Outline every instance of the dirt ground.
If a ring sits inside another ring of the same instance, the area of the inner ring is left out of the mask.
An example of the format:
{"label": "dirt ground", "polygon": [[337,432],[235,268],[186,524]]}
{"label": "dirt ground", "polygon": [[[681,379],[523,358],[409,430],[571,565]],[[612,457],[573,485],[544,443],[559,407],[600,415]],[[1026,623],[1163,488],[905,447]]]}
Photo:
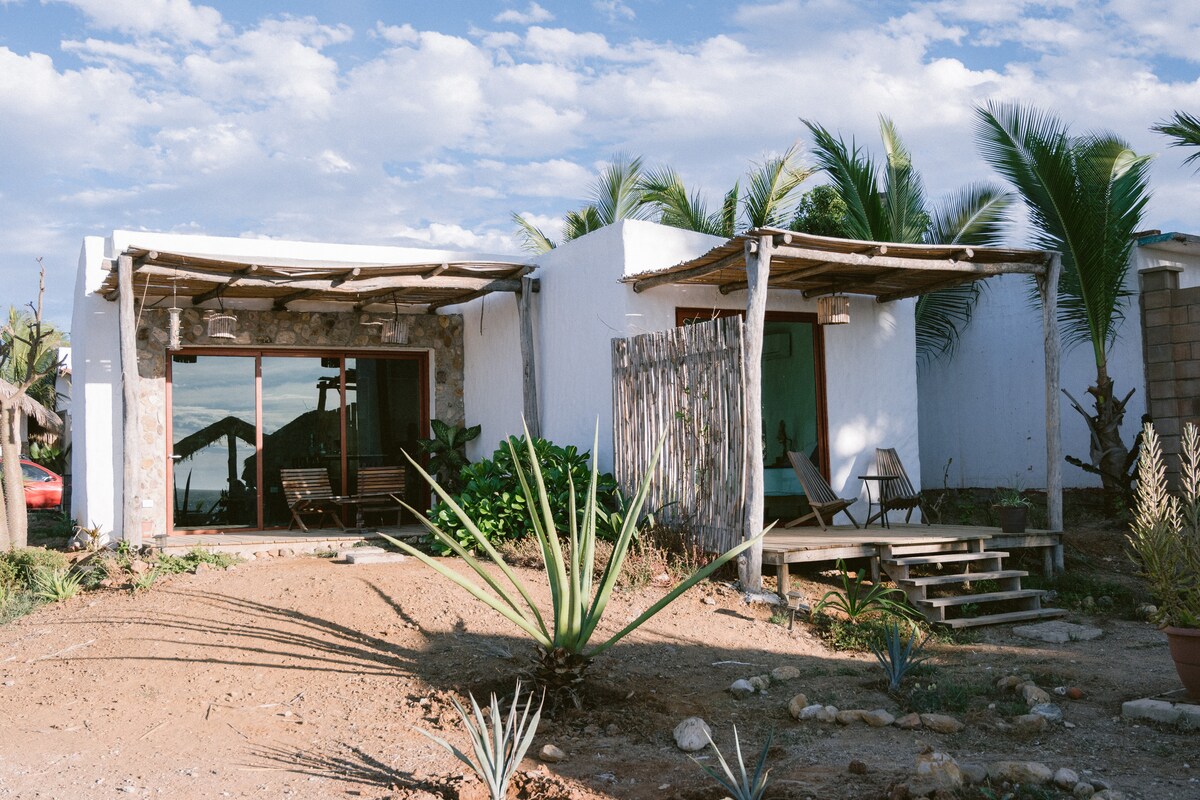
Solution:
{"label": "dirt ground", "polygon": [[[230,570],[169,577],[147,592],[103,591],[41,609],[0,629],[0,798],[168,797],[173,798],[457,798],[463,773],[456,761],[413,729],[420,726],[466,746],[448,697],[508,688],[529,663],[531,649],[505,621],[417,562],[354,567],[314,557],[244,563]],[[728,756],[735,723],[751,756],[774,727],[772,798],[887,798],[890,785],[907,777],[923,741],[967,763],[1017,759],[1088,771],[1134,798],[1200,798],[1200,734],[1121,721],[1120,703],[1178,686],[1163,637],[1150,624],[1074,613],[1067,619],[1098,625],[1106,634],[1099,640],[1054,646],[1019,640],[1008,626],[984,629],[971,642],[935,645],[938,681],[990,684],[1005,673],[1027,673],[1046,689],[1065,684],[1085,690],[1082,701],[1061,700],[1071,729],[1058,724],[1032,739],[1002,729],[1012,702],[957,714],[968,726],[958,735],[794,721],[785,707],[794,693],[843,708],[901,710],[878,686],[879,670],[870,655],[834,652],[801,621],[790,631],[726,584],[697,586],[635,634],[595,660],[586,707],[542,722],[531,754],[550,742],[567,752],[566,761],[548,766],[527,759],[522,792],[527,797],[706,799],[724,796],[672,742],[672,728],[686,716],[703,716]],[[726,691],[732,681],[787,665],[798,667],[802,677],[738,702]],[[664,592],[651,586],[615,598],[604,629],[613,632]],[[1122,571],[1112,550],[1081,543],[1076,551],[1096,569]],[[865,762],[867,774],[849,775],[850,760]],[[518,570],[524,579],[542,585],[533,570]]]}

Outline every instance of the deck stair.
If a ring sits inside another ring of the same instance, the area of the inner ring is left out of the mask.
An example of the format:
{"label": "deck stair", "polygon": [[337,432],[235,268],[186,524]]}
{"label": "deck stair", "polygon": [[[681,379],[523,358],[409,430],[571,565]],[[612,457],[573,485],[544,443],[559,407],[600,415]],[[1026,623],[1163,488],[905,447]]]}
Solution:
{"label": "deck stair", "polygon": [[[880,567],[905,592],[910,603],[930,621],[958,628],[1000,624],[1062,616],[1066,613],[1063,609],[1043,608],[1041,604],[1044,591],[1022,588],[1021,579],[1028,576],[1028,572],[1004,568],[1007,552],[986,550],[987,536],[924,544],[880,545]],[[985,580],[990,585],[978,586]]]}

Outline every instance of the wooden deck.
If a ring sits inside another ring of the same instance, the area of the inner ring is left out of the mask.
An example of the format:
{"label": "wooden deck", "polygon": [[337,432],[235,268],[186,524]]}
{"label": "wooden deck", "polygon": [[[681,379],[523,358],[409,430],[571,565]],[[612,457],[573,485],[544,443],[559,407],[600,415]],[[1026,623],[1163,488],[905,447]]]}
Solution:
{"label": "wooden deck", "polygon": [[260,552],[289,551],[295,554],[344,549],[363,541],[380,539],[385,534],[397,538],[412,538],[424,535],[427,529],[417,523],[398,526],[382,526],[360,529],[312,528],[307,532],[295,530],[233,531],[218,533],[182,534],[155,537],[149,542],[156,549],[170,553],[179,553],[199,547],[216,552],[233,552],[249,558]]}
{"label": "wooden deck", "polygon": [[1004,533],[999,528],[949,525],[894,524],[889,528],[855,528],[851,526],[830,526],[826,531],[819,528],[772,529],[764,538],[762,560],[764,566],[775,566],[779,579],[780,591],[787,592],[789,565],[808,563],[834,563],[840,559],[870,559],[872,579],[879,580],[879,559],[883,548],[921,545],[931,550],[952,549],[955,544],[965,540],[983,539],[987,550],[1010,550],[1036,547],[1042,551],[1044,572],[1049,575],[1062,568],[1061,533],[1042,530],[1029,530],[1021,534]]}

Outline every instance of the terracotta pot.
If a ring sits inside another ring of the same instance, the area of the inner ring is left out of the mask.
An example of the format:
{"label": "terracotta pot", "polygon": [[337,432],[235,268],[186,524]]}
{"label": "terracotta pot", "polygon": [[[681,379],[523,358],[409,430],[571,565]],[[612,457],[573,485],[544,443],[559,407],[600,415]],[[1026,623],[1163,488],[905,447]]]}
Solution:
{"label": "terracotta pot", "polygon": [[1026,528],[1028,513],[1028,508],[1024,506],[995,506],[999,519],[1002,532],[1007,533],[1024,533]]}
{"label": "terracotta pot", "polygon": [[1162,630],[1167,634],[1169,647],[1178,674],[1190,698],[1196,700],[1200,700],[1200,629],[1190,628],[1167,627]]}

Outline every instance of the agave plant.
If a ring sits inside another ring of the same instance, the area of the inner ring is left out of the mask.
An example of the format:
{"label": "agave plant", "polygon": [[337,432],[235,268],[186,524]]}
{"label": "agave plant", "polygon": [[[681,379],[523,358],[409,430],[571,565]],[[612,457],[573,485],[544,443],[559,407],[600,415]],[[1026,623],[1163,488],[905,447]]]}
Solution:
{"label": "agave plant", "polygon": [[903,681],[909,671],[930,657],[923,653],[927,639],[917,642],[918,628],[914,625],[907,642],[904,641],[897,624],[892,624],[885,631],[883,648],[872,644],[870,648],[883,669],[888,680],[888,691],[892,693],[898,692]]}
{"label": "agave plant", "polygon": [[769,771],[766,767],[767,756],[773,741],[773,731],[769,733],[755,765],[753,776],[747,773],[742,754],[736,726],[733,730],[739,773],[736,777],[720,751],[706,731],[706,735],[724,773],[723,777],[712,767],[702,764],[695,757],[691,757],[706,773],[720,784],[725,791],[729,792],[731,800],[761,800],[765,792]]}
{"label": "agave plant", "polygon": [[828,608],[834,608],[846,616],[849,621],[856,622],[862,618],[871,614],[889,614],[902,617],[909,617],[911,612],[905,601],[905,596],[902,590],[888,587],[875,583],[866,588],[864,586],[865,574],[860,570],[852,580],[842,560],[837,561],[843,590],[829,590],[813,608],[813,614],[824,612]]}
{"label": "agave plant", "polygon": [[524,708],[520,709],[521,684],[518,680],[507,719],[503,719],[496,694],[492,692],[489,717],[486,721],[479,705],[472,694],[468,693],[472,708],[471,716],[455,698],[452,703],[462,719],[471,741],[473,755],[469,756],[440,737],[420,728],[415,729],[435,742],[473,769],[487,786],[492,800],[504,800],[511,779],[532,742],[540,719],[542,703],[530,714],[533,698],[532,693],[527,697]]}
{"label": "agave plant", "polygon": [[55,569],[43,567],[36,570],[33,574],[33,593],[38,599],[50,602],[58,602],[68,599],[73,596],[79,591],[81,584],[81,577],[73,573],[68,569]]}
{"label": "agave plant", "polygon": [[561,540],[542,470],[527,430],[525,437],[533,483],[517,456],[513,438],[508,441],[549,582],[551,606],[547,613],[539,609],[532,596],[478,526],[435,479],[410,458],[412,464],[473,537],[478,549],[494,563],[504,578],[498,579],[456,539],[417,513],[434,538],[458,555],[483,583],[485,587],[400,540],[385,537],[396,546],[440,573],[513,623],[533,640],[539,650],[538,681],[556,693],[564,689],[578,702],[574,692],[593,658],[624,638],[689,589],[761,539],[764,532],[737,545],[683,581],[620,630],[596,645],[591,642],[616,586],[618,578],[632,542],[664,439],[660,440],[646,472],[630,504],[598,584],[593,583],[598,522],[601,516],[597,504],[597,465],[593,456],[583,514],[577,513],[574,490],[568,494],[569,511],[565,542]]}

